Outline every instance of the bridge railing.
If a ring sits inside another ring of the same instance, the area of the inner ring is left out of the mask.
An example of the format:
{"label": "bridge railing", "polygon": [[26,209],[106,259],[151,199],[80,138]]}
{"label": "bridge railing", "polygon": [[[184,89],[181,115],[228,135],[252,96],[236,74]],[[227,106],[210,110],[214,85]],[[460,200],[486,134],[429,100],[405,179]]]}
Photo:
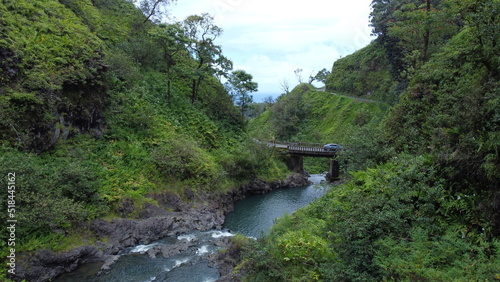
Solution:
{"label": "bridge railing", "polygon": [[295,142],[279,141],[274,140],[270,141],[263,141],[269,144],[282,145],[284,145],[290,147],[303,147],[316,148],[320,148],[322,149],[324,145],[324,143],[318,143],[300,142]]}
{"label": "bridge railing", "polygon": [[289,151],[294,151],[311,152],[325,152],[325,151],[323,147],[314,147],[306,146],[294,145],[290,145],[287,147]]}

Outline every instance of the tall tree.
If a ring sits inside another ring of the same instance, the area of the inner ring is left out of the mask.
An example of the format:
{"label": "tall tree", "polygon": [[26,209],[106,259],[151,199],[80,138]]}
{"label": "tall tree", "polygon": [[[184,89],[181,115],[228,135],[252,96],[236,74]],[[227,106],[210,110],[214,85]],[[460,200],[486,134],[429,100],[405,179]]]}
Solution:
{"label": "tall tree", "polygon": [[175,55],[181,51],[186,49],[186,45],[190,43],[190,39],[185,36],[183,27],[182,27],[181,23],[176,23],[172,24],[161,24],[154,28],[150,30],[149,34],[161,45],[163,49],[166,66],[167,86],[167,96],[168,106],[171,107],[171,71],[172,67],[176,64],[175,59]]}
{"label": "tall tree", "polygon": [[290,86],[288,81],[285,77],[283,80],[283,82],[280,82],[281,89],[284,91],[284,94],[288,94],[290,91]]}
{"label": "tall tree", "polygon": [[372,7],[372,11],[370,15],[370,25],[372,28],[372,35],[377,36],[377,40],[384,46],[389,61],[392,67],[391,72],[394,78],[398,80],[401,79],[401,74],[404,70],[404,66],[403,57],[405,52],[399,43],[400,39],[390,34],[389,31],[390,24],[395,21],[394,13],[399,10],[400,10],[403,5],[411,3],[417,4],[422,0],[373,0],[371,4]]}
{"label": "tall tree", "polygon": [[177,1],[175,0],[142,0],[138,3],[139,5],[139,9],[143,12],[146,17],[143,22],[144,23],[148,22],[149,20],[158,21],[159,21],[164,14],[164,13],[161,9],[162,6],[165,6],[171,3],[175,3]]}
{"label": "tall tree", "polygon": [[299,68],[298,67],[295,71],[294,69],[294,73],[299,83],[299,84],[303,83],[302,73],[303,69]]}
{"label": "tall tree", "polygon": [[205,12],[203,15],[193,15],[186,18],[183,23],[186,37],[191,40],[188,46],[190,53],[197,63],[192,74],[192,103],[194,104],[197,99],[199,87],[202,81],[206,76],[215,75],[219,77],[223,76],[227,76],[228,72],[232,69],[232,63],[229,59],[222,55],[222,47],[214,44],[215,39],[222,34],[222,29],[214,24],[214,18]]}
{"label": "tall tree", "polygon": [[326,83],[326,78],[330,75],[330,71],[329,71],[325,68],[324,68],[318,72],[313,78],[313,82],[315,80],[319,82]]}
{"label": "tall tree", "polygon": [[[406,55],[406,61],[409,67],[417,68],[427,61],[430,55],[440,46],[457,32],[458,28],[456,24],[456,16],[449,7],[440,5],[441,1],[435,0],[426,0],[421,4],[412,3],[404,5],[399,9],[394,12],[394,17],[390,22],[388,31],[391,35],[400,39],[400,44],[405,51]],[[451,2],[447,2],[448,6],[454,4]]]}
{"label": "tall tree", "polygon": [[228,78],[228,82],[226,84],[226,88],[233,98],[241,113],[241,121],[244,126],[244,114],[247,109],[249,104],[251,104],[253,99],[250,93],[257,91],[258,87],[257,83],[252,81],[253,76],[243,70],[234,70]]}

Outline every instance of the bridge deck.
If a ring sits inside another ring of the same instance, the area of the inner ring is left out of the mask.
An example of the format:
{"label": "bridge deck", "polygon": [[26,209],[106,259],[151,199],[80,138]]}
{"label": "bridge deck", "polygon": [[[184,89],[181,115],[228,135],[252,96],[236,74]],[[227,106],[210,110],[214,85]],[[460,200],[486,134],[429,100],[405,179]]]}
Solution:
{"label": "bridge deck", "polygon": [[269,147],[273,147],[281,149],[286,149],[289,154],[297,156],[323,157],[336,157],[336,150],[326,150],[323,148],[324,144],[320,143],[315,143],[293,142],[288,142],[268,141],[266,142]]}

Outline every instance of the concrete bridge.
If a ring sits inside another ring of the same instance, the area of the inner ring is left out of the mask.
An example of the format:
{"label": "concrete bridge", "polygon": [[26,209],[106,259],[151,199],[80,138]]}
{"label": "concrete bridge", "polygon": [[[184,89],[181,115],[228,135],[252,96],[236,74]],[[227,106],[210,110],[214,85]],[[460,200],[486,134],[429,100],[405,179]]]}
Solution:
{"label": "concrete bridge", "polygon": [[303,157],[321,157],[330,159],[330,168],[327,177],[330,180],[334,180],[338,179],[340,174],[339,169],[339,162],[335,159],[338,151],[338,149],[324,150],[324,143],[315,143],[293,142],[267,141],[264,142],[258,141],[256,142],[265,143],[270,147],[275,148],[291,156],[291,164],[293,172],[304,172],[303,165]]}

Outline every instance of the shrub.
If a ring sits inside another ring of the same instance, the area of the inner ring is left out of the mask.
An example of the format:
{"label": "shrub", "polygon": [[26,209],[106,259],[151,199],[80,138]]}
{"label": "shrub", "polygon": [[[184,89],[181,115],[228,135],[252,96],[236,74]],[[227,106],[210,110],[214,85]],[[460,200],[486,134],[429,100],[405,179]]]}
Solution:
{"label": "shrub", "polygon": [[[439,177],[439,171],[428,156],[413,157],[408,155],[399,155],[390,162],[371,169],[352,173],[352,180],[343,185],[335,186],[323,197],[293,215],[281,218],[258,248],[262,256],[270,256],[265,262],[253,261],[256,252],[248,254],[254,270],[250,275],[252,279],[289,281],[295,279],[313,280],[319,278],[329,281],[408,280],[474,280],[476,276],[484,280],[492,280],[498,278],[498,240],[489,240],[488,233],[491,223],[477,213],[478,203],[487,195],[470,196],[462,195],[463,199],[445,190],[445,181]],[[314,244],[314,251],[308,248]]]}
{"label": "shrub", "polygon": [[160,174],[167,179],[176,179],[193,181],[199,184],[204,184],[211,183],[218,174],[218,167],[213,158],[208,154],[202,150],[191,141],[185,139],[180,136],[175,136],[153,150],[153,159]]}
{"label": "shrub", "polygon": [[[76,159],[60,159],[56,157],[50,157],[42,158],[33,154],[20,152],[10,149],[3,149],[0,164],[0,173],[5,176],[9,172],[16,172],[16,218],[22,223],[18,231],[21,236],[27,236],[31,234],[46,234],[56,231],[67,230],[74,222],[87,220],[102,215],[107,209],[98,194],[99,183],[95,168],[88,162]],[[6,198],[0,200],[4,206]]]}

